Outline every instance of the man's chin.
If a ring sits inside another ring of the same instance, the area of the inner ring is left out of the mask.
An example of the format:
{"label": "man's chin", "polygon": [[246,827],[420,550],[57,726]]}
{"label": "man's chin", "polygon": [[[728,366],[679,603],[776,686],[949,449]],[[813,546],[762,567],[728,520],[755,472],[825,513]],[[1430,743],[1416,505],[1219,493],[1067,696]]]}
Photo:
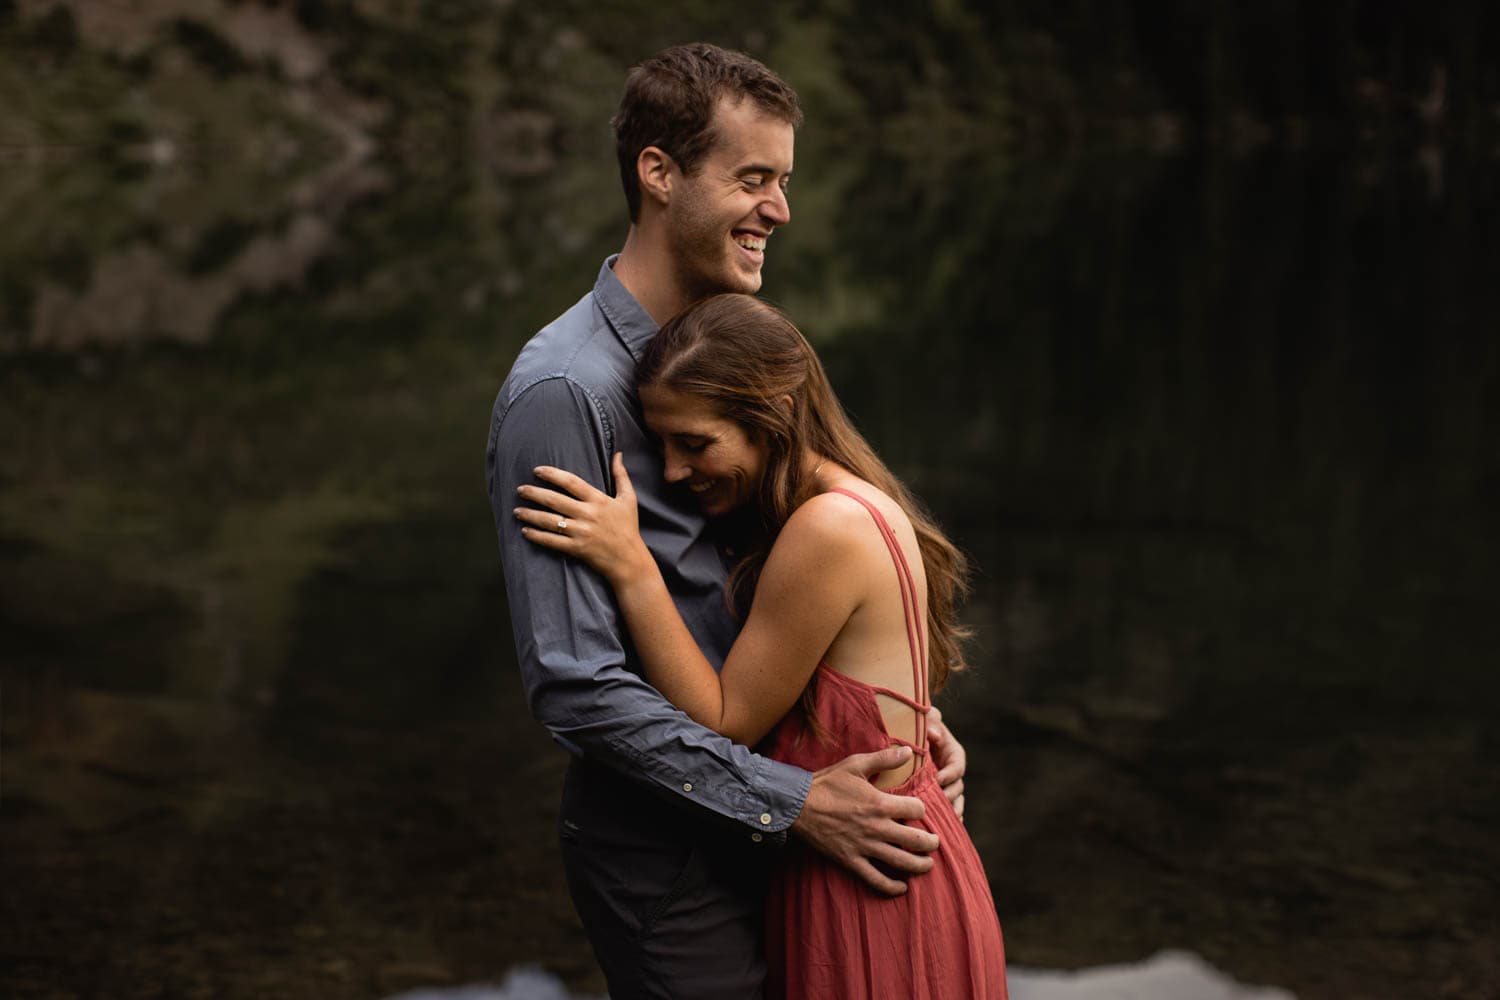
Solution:
{"label": "man's chin", "polygon": [[762,286],[762,277],[759,270],[752,271],[735,268],[704,275],[695,298],[704,298],[717,294],[735,293],[740,294],[756,294]]}
{"label": "man's chin", "polygon": [[758,269],[752,272],[741,272],[737,286],[731,290],[744,294],[754,294],[759,291],[762,285],[762,272]]}

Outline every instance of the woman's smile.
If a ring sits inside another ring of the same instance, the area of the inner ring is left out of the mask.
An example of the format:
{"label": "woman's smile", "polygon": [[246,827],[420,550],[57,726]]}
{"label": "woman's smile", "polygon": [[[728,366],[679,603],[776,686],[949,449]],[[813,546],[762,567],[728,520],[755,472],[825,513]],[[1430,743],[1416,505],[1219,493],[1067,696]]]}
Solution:
{"label": "woman's smile", "polygon": [[639,391],[646,424],[661,441],[664,479],[684,488],[697,499],[706,515],[719,517],[753,501],[767,464],[768,449],[740,424],[719,415],[706,401],[660,386],[642,386]]}

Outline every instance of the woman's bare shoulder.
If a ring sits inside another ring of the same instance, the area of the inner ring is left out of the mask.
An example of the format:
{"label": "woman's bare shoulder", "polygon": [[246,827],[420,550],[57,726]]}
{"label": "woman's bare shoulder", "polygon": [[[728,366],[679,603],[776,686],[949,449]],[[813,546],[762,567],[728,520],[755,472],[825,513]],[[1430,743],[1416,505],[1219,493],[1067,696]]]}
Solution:
{"label": "woman's bare shoulder", "polygon": [[[870,573],[872,547],[880,547],[879,534],[873,531],[869,514],[855,500],[836,494],[822,494],[806,501],[794,511],[775,540],[757,584],[755,605],[777,608],[779,614],[794,609],[802,613],[816,605],[829,614],[846,617],[864,595]],[[821,582],[810,590],[808,584],[815,579]]]}
{"label": "woman's bare shoulder", "polygon": [[[866,550],[879,536],[872,533],[873,522],[870,512],[860,500],[842,492],[830,491],[813,496],[796,509],[787,522],[777,540],[778,547],[785,543],[828,555],[842,553],[851,555]],[[887,520],[900,515],[900,508],[886,495],[868,484],[855,480],[846,488],[873,504]]]}

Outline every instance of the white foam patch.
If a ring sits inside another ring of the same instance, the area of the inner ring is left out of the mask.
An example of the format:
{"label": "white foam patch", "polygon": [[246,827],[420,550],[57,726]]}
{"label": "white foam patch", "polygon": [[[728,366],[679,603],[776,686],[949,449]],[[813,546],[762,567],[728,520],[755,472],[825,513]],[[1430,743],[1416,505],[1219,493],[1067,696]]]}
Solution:
{"label": "white foam patch", "polygon": [[424,988],[402,993],[387,1000],[609,1000],[603,996],[570,994],[561,980],[536,965],[524,965],[511,968],[499,984],[479,984],[456,987]]}
{"label": "white foam patch", "polygon": [[1068,971],[1061,971],[1011,967],[1006,974],[1011,1000],[1296,1000],[1294,994],[1279,988],[1241,984],[1215,969],[1197,955],[1181,950],[1165,950],[1141,962]]}
{"label": "white foam patch", "polygon": [[[1195,954],[1179,950],[1165,950],[1141,962],[1068,971],[1009,967],[1007,977],[1011,1000],[1297,1000],[1294,994],[1280,988],[1241,984],[1217,970]],[[609,1000],[599,996],[570,994],[561,980],[536,965],[514,966],[500,984],[478,984],[458,987],[424,988],[399,994],[386,1000]]]}

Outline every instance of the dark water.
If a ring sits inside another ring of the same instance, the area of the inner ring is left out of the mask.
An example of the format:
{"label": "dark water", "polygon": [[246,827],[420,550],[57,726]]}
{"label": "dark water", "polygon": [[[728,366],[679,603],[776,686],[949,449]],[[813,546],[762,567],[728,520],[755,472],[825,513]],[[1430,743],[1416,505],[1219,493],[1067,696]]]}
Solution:
{"label": "dark water", "polygon": [[[1485,997],[1500,989],[1497,617],[1500,481],[1500,163],[1377,151],[948,159],[816,146],[800,147],[793,224],[775,239],[765,288],[813,337],[857,420],[976,561],[974,668],[939,700],[970,752],[969,825],[985,859],[1015,963],[1074,968],[1189,947],[1238,978],[1317,997]],[[155,166],[74,160],[0,164],[7,227],[0,294],[0,535],[5,993],[16,996],[365,996],[492,977],[518,962],[540,962],[581,990],[601,987],[563,889],[551,828],[563,757],[525,713],[480,470],[490,398],[524,337],[580,296],[623,235],[613,178],[603,153],[546,170],[410,177],[366,161],[235,178],[197,157]]]}

